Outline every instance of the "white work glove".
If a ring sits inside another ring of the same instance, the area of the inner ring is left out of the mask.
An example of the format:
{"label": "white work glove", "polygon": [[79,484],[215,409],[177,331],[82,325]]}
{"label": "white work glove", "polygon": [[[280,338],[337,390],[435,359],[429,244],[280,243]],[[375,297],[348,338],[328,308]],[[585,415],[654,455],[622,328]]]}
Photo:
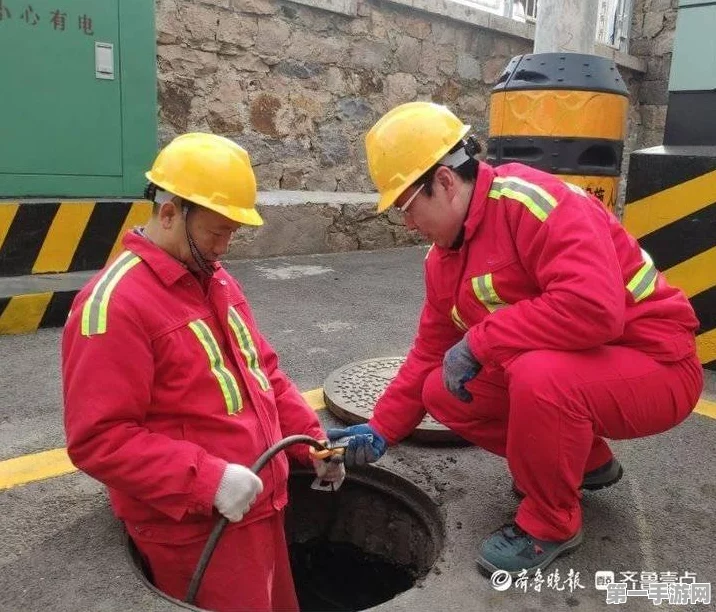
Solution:
{"label": "white work glove", "polygon": [[342,457],[340,461],[326,461],[322,459],[313,459],[313,463],[316,474],[319,479],[324,482],[328,482],[334,484],[333,489],[336,490],[340,487],[345,477],[346,472]]}
{"label": "white work glove", "polygon": [[228,464],[220,482],[214,501],[214,505],[221,514],[231,522],[236,522],[240,521],[263,490],[263,484],[260,478],[243,465],[235,464]]}

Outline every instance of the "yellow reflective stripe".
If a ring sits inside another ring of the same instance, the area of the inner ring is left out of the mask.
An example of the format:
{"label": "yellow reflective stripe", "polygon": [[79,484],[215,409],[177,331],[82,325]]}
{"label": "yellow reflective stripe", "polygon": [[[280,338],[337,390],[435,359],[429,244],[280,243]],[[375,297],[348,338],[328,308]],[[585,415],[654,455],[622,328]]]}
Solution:
{"label": "yellow reflective stripe", "polygon": [[462,319],[457,309],[456,304],[451,311],[451,318],[453,322],[459,330],[465,331],[469,330],[467,326]]}
{"label": "yellow reflective stripe", "polygon": [[246,361],[247,367],[259,384],[263,391],[269,390],[269,382],[266,376],[260,367],[256,348],[249,331],[243,320],[233,306],[229,306],[229,323],[235,335],[241,351]]}
{"label": "yellow reflective stripe", "polygon": [[504,196],[514,199],[522,203],[541,221],[545,221],[549,215],[557,205],[556,199],[541,187],[517,177],[496,177],[493,181],[493,186],[488,194],[490,198],[497,199]]}
{"label": "yellow reflective stripe", "polygon": [[112,292],[123,276],[133,267],[141,261],[139,257],[126,250],[115,261],[104,273],[95,285],[89,298],[84,305],[82,315],[81,334],[85,336],[104,334],[107,328],[107,311]]}
{"label": "yellow reflective stripe", "polygon": [[493,286],[492,274],[491,273],[471,279],[473,290],[477,298],[485,307],[491,313],[507,305],[498,295]]}
{"label": "yellow reflective stripe", "polygon": [[218,382],[225,400],[228,413],[233,414],[242,410],[242,399],[238,384],[234,376],[225,366],[219,345],[211,331],[208,325],[201,320],[197,320],[189,323],[189,327],[202,345],[208,357],[211,371]]}
{"label": "yellow reflective stripe", "polygon": [[654,265],[652,260],[648,253],[642,249],[642,255],[645,262],[634,276],[628,283],[627,288],[633,296],[635,302],[639,302],[653,293],[655,289],[658,272]]}

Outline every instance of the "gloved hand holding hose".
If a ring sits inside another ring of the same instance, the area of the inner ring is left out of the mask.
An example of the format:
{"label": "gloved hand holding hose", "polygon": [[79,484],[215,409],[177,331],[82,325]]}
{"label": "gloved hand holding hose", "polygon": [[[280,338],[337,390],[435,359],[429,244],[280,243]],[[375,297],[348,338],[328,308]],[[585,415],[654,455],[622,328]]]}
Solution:
{"label": "gloved hand holding hose", "polygon": [[383,437],[378,434],[376,430],[369,425],[365,424],[360,424],[341,429],[330,429],[326,432],[329,440],[334,441],[344,437],[349,437],[350,439],[345,449],[344,458],[345,466],[350,467],[357,465],[363,465],[377,461],[385,452],[387,448],[387,443]]}
{"label": "gloved hand holding hose", "polygon": [[[317,450],[326,450],[326,446],[308,435],[297,434],[285,438],[268,448],[257,460],[249,470],[237,464],[229,464],[226,469],[215,498],[215,505],[222,514],[214,526],[200,557],[189,584],[185,601],[190,604],[194,603],[198,591],[205,571],[223,531],[231,518],[241,515],[238,520],[243,516],[263,488],[261,481],[256,477],[258,483],[246,475],[244,470],[250,471],[254,475],[258,474],[269,461],[284,449],[294,444],[306,444]],[[225,493],[219,493],[226,477]],[[219,502],[224,509],[218,508]],[[227,468],[234,466],[231,470]]]}
{"label": "gloved hand holding hose", "polygon": [[229,463],[226,467],[214,499],[214,505],[221,514],[231,522],[237,522],[242,519],[263,489],[263,484],[260,478],[248,468],[242,465]]}
{"label": "gloved hand holding hose", "polygon": [[[235,522],[241,520],[264,487],[256,474],[275,456],[281,451],[294,444],[306,444],[318,451],[328,451],[326,445],[307,435],[292,435],[274,444],[261,455],[250,469],[238,464],[228,464],[218,488],[215,498],[214,505],[223,516],[216,523],[202,552],[189,584],[185,601],[193,605],[208,564],[224,529],[229,521]],[[344,461],[349,466],[376,461],[385,451],[387,443],[374,429],[367,425],[358,425],[347,428],[328,430],[327,435],[330,440],[353,435],[344,454]],[[314,466],[318,476],[325,480],[337,483],[342,481],[345,476],[344,462],[337,460],[314,459]]]}

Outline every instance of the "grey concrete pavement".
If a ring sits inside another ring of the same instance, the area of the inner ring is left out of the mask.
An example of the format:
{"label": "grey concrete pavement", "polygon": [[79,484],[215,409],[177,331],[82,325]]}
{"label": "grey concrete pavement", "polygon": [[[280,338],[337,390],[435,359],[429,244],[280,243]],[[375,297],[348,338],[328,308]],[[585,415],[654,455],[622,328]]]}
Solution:
{"label": "grey concrete pavement", "polygon": [[[713,472],[715,420],[695,414],[679,427],[658,437],[614,443],[615,451],[626,469],[625,479],[613,488],[584,496],[585,544],[554,565],[564,580],[570,569],[579,572],[583,589],[559,591],[543,587],[542,592],[496,591],[475,570],[474,555],[481,537],[510,520],[519,502],[510,491],[510,477],[504,461],[473,447],[426,447],[407,442],[391,450],[381,462],[418,485],[437,503],[445,520],[447,542],[439,561],[419,586],[378,607],[387,611],[458,611],[608,610],[604,591],[594,590],[595,570],[695,573],[701,583],[716,580],[714,517],[716,513],[716,479]],[[262,329],[282,357],[282,365],[303,391],[321,386],[328,372],[353,360],[405,354],[411,342],[422,297],[422,263],[426,248],[415,247],[385,251],[290,257],[232,263],[227,266],[243,285]],[[0,513],[3,535],[0,559],[0,609],[4,612],[146,610],[156,612],[178,609],[154,595],[137,580],[125,558],[120,529],[110,515],[102,487],[84,475],[76,473],[0,492]],[[58,351],[59,330],[43,330],[31,336],[0,336],[0,384],[4,393],[0,414],[0,460],[62,446]],[[632,597],[621,608],[628,610],[654,609],[650,600]],[[336,422],[325,410],[320,413],[325,423]],[[679,609],[708,609],[700,604]]]}

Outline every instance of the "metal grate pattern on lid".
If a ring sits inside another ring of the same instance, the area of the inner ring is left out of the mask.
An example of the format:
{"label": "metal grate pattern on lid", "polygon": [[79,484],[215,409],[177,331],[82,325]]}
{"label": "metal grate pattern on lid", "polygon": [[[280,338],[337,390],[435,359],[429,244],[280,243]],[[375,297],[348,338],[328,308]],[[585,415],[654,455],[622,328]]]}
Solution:
{"label": "metal grate pattern on lid", "polygon": [[[335,370],[328,376],[324,384],[324,395],[327,408],[339,419],[350,424],[364,423],[371,417],[375,403],[397,373],[404,360],[403,356],[371,359],[350,363]],[[464,442],[461,438],[427,414],[412,435],[413,440],[426,442]]]}

